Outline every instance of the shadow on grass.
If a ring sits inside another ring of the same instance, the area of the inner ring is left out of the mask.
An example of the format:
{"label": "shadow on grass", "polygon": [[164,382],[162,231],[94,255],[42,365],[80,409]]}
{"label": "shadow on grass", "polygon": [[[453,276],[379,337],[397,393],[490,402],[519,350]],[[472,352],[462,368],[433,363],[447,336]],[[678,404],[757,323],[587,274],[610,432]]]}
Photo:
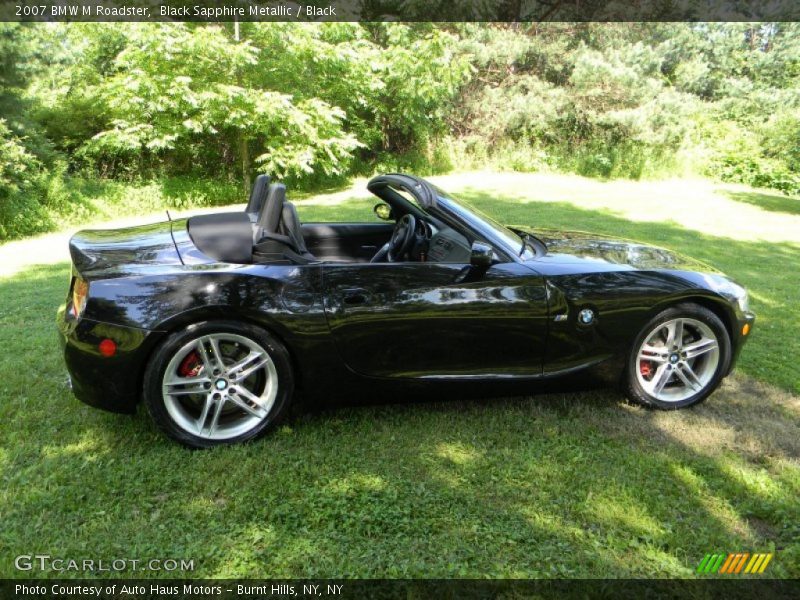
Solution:
{"label": "shadow on grass", "polygon": [[745,192],[723,191],[722,193],[734,201],[750,204],[771,212],[777,212],[794,215],[800,215],[800,198],[757,192]]}
{"label": "shadow on grass", "polygon": [[[340,407],[301,416],[257,443],[205,452],[189,452],[160,436],[143,411],[131,418],[103,413],[80,405],[64,386],[64,369],[54,335],[53,315],[67,288],[68,264],[36,268],[12,279],[0,280],[0,381],[2,432],[0,464],[6,494],[0,496],[4,528],[0,552],[10,557],[32,548],[64,556],[185,557],[195,559],[197,576],[478,577],[619,577],[690,576],[705,553],[778,550],[770,570],[775,575],[798,577],[798,431],[800,419],[796,398],[745,379],[732,379],[706,403],[689,411],[657,412],[626,406],[617,392],[552,393],[531,398],[399,404],[361,408]],[[491,209],[506,220],[595,230],[648,239],[742,271],[760,286],[800,251],[788,245],[748,244],[703,237],[672,226],[634,223],[564,205],[529,206],[520,213],[510,200],[495,199]],[[778,311],[783,288],[762,287],[757,292]],[[765,342],[762,352],[786,352]],[[5,561],[0,573],[18,576]],[[176,576],[154,571],[143,576]],[[768,331],[765,340],[781,332]]]}

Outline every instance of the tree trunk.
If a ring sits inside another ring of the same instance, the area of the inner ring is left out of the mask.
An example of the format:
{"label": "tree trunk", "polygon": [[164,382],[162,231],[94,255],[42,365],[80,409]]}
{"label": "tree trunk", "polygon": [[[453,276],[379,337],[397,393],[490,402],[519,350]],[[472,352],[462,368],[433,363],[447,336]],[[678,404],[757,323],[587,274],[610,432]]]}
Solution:
{"label": "tree trunk", "polygon": [[239,133],[239,146],[241,162],[243,187],[246,200],[249,196],[251,183],[250,166],[249,143],[243,131]]}

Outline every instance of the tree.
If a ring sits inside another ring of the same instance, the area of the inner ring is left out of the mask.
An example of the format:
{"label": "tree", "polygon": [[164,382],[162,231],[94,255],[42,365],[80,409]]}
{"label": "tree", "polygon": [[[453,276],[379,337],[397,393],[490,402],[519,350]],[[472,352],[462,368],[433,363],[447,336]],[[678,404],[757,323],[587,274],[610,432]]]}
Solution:
{"label": "tree", "polygon": [[249,163],[241,160],[252,143],[258,168],[279,177],[300,176],[318,171],[330,175],[342,173],[358,142],[342,129],[343,111],[315,98],[297,100],[291,95],[260,87],[252,76],[253,67],[261,58],[261,50],[248,41],[237,42],[220,26],[162,25],[138,24],[128,30],[126,47],[115,57],[113,74],[97,83],[92,93],[107,107],[111,126],[86,142],[79,151],[98,160],[127,161],[156,161],[177,163],[190,171],[195,160],[207,164],[230,162],[231,155],[238,155],[244,177],[248,176]]}

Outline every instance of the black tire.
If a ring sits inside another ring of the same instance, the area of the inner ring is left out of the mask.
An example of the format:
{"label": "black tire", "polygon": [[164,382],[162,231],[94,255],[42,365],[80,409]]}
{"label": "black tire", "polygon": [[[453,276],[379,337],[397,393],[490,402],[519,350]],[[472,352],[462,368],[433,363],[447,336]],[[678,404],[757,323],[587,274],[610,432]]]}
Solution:
{"label": "black tire", "polygon": [[[294,376],[288,351],[277,339],[261,328],[250,324],[233,321],[219,320],[193,324],[180,331],[170,334],[156,350],[149,361],[144,375],[143,388],[144,403],[157,426],[171,438],[190,448],[208,448],[220,445],[235,444],[258,438],[281,422],[288,413],[294,390]],[[162,388],[166,369],[173,358],[193,340],[213,334],[231,334],[245,338],[256,344],[266,351],[277,373],[277,392],[265,417],[259,416],[260,421],[244,433],[224,439],[210,439],[192,433],[178,423],[168,410]]]}
{"label": "black tire", "polygon": [[[730,335],[722,320],[711,310],[693,303],[684,303],[665,309],[644,325],[634,341],[627,358],[623,381],[623,391],[631,401],[645,406],[666,410],[675,410],[700,403],[716,390],[729,370],[732,357]],[[640,368],[639,351],[647,336],[651,334],[655,328],[675,319],[693,319],[706,325],[716,336],[719,350],[717,366],[707,383],[699,391],[684,399],[673,401],[665,401],[653,396],[644,389],[637,375]]]}

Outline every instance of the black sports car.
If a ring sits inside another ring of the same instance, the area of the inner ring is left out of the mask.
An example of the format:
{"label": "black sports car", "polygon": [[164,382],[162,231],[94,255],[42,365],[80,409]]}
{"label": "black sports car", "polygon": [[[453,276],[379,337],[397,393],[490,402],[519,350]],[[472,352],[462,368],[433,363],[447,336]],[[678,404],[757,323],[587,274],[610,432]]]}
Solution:
{"label": "black sports car", "polygon": [[621,384],[629,399],[666,410],[688,406],[705,399],[731,370],[754,321],[744,289],[706,265],[656,247],[594,235],[502,226],[417,176],[390,174],[372,178],[367,187],[379,200],[370,223],[300,223],[294,206],[285,200],[285,186],[257,177],[246,211],[210,214],[127,229],[77,232],[69,244],[74,269],[67,299],[57,318],[74,395],[88,404],[116,412],[133,412],[142,398],[156,422],[170,437],[196,448],[243,441],[264,433],[285,415],[297,391],[305,398],[328,399],[334,391],[350,394],[358,390],[442,390],[448,386],[488,394],[508,393],[509,386],[533,392],[536,383],[561,376]]}

